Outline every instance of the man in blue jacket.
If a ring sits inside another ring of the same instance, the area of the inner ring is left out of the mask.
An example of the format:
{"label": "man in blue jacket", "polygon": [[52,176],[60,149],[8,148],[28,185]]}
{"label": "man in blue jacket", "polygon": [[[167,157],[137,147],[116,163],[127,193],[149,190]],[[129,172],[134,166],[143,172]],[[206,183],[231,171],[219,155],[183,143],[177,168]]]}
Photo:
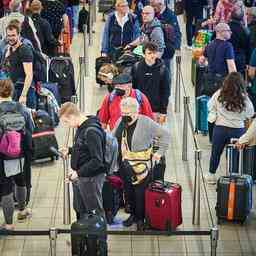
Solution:
{"label": "man in blue jacket", "polygon": [[140,31],[139,22],[137,16],[129,12],[129,8],[127,0],[117,0],[115,6],[116,11],[110,14],[105,24],[102,40],[101,46],[101,50],[102,56],[109,56],[115,59],[116,51],[118,47],[124,47],[136,39],[140,36]]}

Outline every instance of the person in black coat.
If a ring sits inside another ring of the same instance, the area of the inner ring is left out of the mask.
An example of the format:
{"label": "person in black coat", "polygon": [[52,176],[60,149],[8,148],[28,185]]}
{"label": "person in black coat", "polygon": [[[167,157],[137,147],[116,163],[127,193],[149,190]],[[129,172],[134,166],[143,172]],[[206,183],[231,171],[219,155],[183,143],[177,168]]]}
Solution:
{"label": "person in black coat", "polygon": [[97,117],[91,116],[86,116],[77,109],[76,105],[70,102],[65,102],[59,110],[59,116],[61,123],[68,127],[77,129],[75,136],[73,148],[65,148],[60,150],[65,158],[70,152],[71,156],[71,171],[69,172],[68,179],[73,183],[74,199],[74,207],[78,219],[85,213],[96,210],[98,214],[105,215],[103,207],[102,190],[103,185],[107,168],[104,161],[104,150],[103,145],[105,145],[105,134]]}
{"label": "person in black coat", "polygon": [[134,65],[131,72],[132,76],[132,82],[133,88],[138,89],[146,95],[151,105],[152,111],[154,112],[156,121],[157,121],[161,124],[165,122],[169,100],[170,93],[169,78],[169,71],[166,67],[162,60],[157,58],[157,45],[153,43],[149,42],[144,45],[143,51],[144,53],[144,59]]}
{"label": "person in black coat", "polygon": [[249,62],[250,54],[250,36],[249,31],[243,24],[243,22],[244,12],[242,8],[237,8],[232,12],[231,16],[231,20],[229,23],[230,28],[232,32],[231,37],[228,41],[232,43],[234,49],[235,57],[235,62],[238,73],[239,72],[245,76],[245,72],[246,66]]}
{"label": "person in black coat", "polygon": [[207,5],[207,0],[184,0],[186,19],[186,29],[187,43],[187,47],[188,49],[192,49],[192,39],[194,35],[195,31],[195,27],[198,21],[202,20],[203,18],[203,7]]}
{"label": "person in black coat", "polygon": [[40,14],[42,9],[42,5],[40,1],[38,0],[33,0],[31,4],[30,5],[30,10],[32,14],[32,16],[31,17],[37,30],[37,34],[41,44],[42,52],[47,55],[50,56],[55,56],[56,51],[59,44],[59,43],[55,38],[52,32],[52,31],[51,27],[49,23],[46,19],[42,18]]}

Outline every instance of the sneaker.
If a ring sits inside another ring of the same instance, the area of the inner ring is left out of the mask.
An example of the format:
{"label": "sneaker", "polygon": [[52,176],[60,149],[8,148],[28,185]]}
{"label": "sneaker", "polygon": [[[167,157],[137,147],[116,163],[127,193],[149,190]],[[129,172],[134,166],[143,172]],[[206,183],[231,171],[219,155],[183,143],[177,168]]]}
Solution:
{"label": "sneaker", "polygon": [[131,215],[128,217],[129,218],[123,221],[123,226],[128,227],[129,227],[134,224],[132,223],[135,223],[136,219],[134,215]]}
{"label": "sneaker", "polygon": [[192,46],[187,45],[184,47],[188,50],[192,50],[193,49]]}
{"label": "sneaker", "polygon": [[216,175],[212,173],[208,173],[205,177],[207,183],[211,185],[215,185],[217,181],[216,176]]}
{"label": "sneaker", "polygon": [[25,220],[30,217],[31,217],[32,213],[31,209],[30,208],[26,208],[23,210],[18,212],[17,216],[17,220],[21,222]]}
{"label": "sneaker", "polygon": [[144,222],[141,220],[136,222],[137,226],[137,231],[144,231]]}

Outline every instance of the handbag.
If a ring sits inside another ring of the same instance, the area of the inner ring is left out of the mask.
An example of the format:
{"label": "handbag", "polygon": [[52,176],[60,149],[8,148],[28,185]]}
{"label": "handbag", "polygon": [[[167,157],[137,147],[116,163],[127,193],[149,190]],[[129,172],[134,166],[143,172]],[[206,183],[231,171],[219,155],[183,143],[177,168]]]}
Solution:
{"label": "handbag", "polygon": [[19,174],[23,172],[24,162],[24,158],[18,158],[20,159],[4,160],[4,168],[5,176],[7,177],[11,177]]}
{"label": "handbag", "polygon": [[182,0],[175,0],[174,5],[174,11],[176,15],[182,15],[184,12],[184,1]]}

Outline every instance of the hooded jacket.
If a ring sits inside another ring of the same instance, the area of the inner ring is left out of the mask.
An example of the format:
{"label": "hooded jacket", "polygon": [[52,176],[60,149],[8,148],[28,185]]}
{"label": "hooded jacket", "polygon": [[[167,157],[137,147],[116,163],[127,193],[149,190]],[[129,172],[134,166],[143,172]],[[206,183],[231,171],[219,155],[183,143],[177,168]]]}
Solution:
{"label": "hooded jacket", "polygon": [[142,29],[141,28],[142,33],[146,35],[149,41],[158,45],[158,51],[162,53],[163,53],[165,48],[164,35],[163,31],[161,27],[161,22],[155,17],[151,22],[143,24]]}
{"label": "hooded jacket", "polygon": [[[79,177],[93,177],[99,174],[106,172],[104,161],[104,132],[99,121],[97,117],[93,116],[88,116],[88,119],[81,124],[78,128],[75,135],[75,141],[74,145],[72,149],[71,158],[71,168],[77,171]],[[99,132],[95,129],[91,129],[87,130],[89,127],[93,127],[98,128]]]}
{"label": "hooded jacket", "polygon": [[138,89],[146,95],[151,105],[152,111],[161,113],[166,115],[169,101],[170,92],[169,79],[169,74],[168,70],[161,59],[157,59],[155,64],[149,67],[144,60],[138,62],[133,66],[132,71],[132,79],[133,88]]}

